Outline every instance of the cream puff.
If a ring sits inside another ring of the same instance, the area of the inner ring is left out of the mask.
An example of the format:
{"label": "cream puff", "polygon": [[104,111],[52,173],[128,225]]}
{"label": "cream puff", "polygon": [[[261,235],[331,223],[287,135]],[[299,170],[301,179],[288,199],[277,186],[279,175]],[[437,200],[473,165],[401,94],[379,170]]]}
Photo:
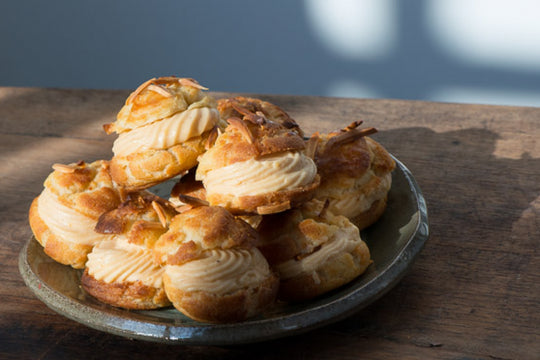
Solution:
{"label": "cream puff", "polygon": [[322,202],[314,200],[300,208],[294,209],[281,213],[264,216],[259,227],[261,242],[259,248],[269,262],[278,272],[280,278],[279,299],[290,302],[297,302],[311,299],[335,289],[348,283],[363,273],[371,263],[370,253],[366,243],[361,239],[359,229],[344,216],[331,214]]}
{"label": "cream puff", "polygon": [[206,192],[206,200],[212,205],[221,206],[235,214],[268,214],[283,211],[295,206],[311,198],[319,183],[316,165],[312,159],[304,154],[305,143],[298,133],[268,118],[261,111],[253,112],[236,104],[234,108],[241,117],[231,117],[226,119],[229,125],[210,148],[199,159],[199,164],[196,171],[196,180],[202,181]]}
{"label": "cream puff", "polygon": [[81,283],[84,290],[102,302],[118,307],[129,309],[155,309],[171,305],[163,286],[162,276],[164,270],[159,264],[154,262],[153,248],[160,236],[166,232],[170,221],[177,212],[166,201],[149,193],[144,192],[137,194],[130,194],[128,200],[120,205],[117,209],[107,212],[101,216],[96,226],[96,231],[114,235],[110,240],[103,241],[96,245],[88,256],[85,270],[81,278]]}
{"label": "cream puff", "polygon": [[44,248],[45,253],[58,262],[79,269],[83,268],[87,259],[87,255],[98,242],[109,239],[110,235],[96,233],[94,229],[100,216],[104,213],[117,207],[120,203],[120,195],[109,174],[109,162],[99,160],[89,164],[84,162],[69,165],[59,164],[52,165],[54,170],[47,178],[44,183],[44,188],[40,195],[33,200],[29,212],[29,222],[34,235],[37,240]]}
{"label": "cream puff", "polygon": [[175,216],[170,225],[169,229],[158,241],[155,246],[155,256],[165,267],[163,278],[166,293],[176,309],[195,320],[215,323],[238,322],[260,314],[274,302],[278,288],[279,281],[276,275],[270,268],[265,258],[255,246],[258,241],[258,233],[246,223],[235,217],[223,208],[212,206],[199,206]]}
{"label": "cream puff", "polygon": [[369,226],[379,219],[386,207],[387,196],[392,184],[392,172],[395,167],[395,162],[387,151],[379,143],[367,136],[376,132],[374,128],[359,129],[360,122],[354,122],[344,129],[326,134],[314,134],[310,139],[307,146],[313,154],[321,179],[321,183],[315,193],[315,199],[322,201],[329,201],[328,210],[335,215],[343,215],[350,219],[360,230]]}
{"label": "cream puff", "polygon": [[114,156],[111,161],[111,174],[115,182],[130,191],[144,189],[171,178],[197,165],[197,157],[205,151],[205,147],[220,123],[216,100],[206,93],[204,88],[192,79],[172,77],[162,77],[148,80],[137,88],[128,98],[118,114],[116,122],[104,125],[105,131],[109,134],[115,132],[119,134],[113,145]]}

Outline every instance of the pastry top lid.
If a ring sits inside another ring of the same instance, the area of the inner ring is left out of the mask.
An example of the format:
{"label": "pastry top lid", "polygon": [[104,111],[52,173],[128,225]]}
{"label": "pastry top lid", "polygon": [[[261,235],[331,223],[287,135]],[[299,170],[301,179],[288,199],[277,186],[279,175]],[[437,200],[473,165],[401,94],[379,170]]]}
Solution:
{"label": "pastry top lid", "polygon": [[107,212],[101,215],[94,230],[99,233],[108,234],[123,235],[131,243],[144,246],[148,248],[152,248],[161,235],[166,232],[168,226],[172,219],[177,213],[173,207],[165,200],[157,196],[146,191],[136,193],[131,193],[127,195],[127,199],[117,208]]}
{"label": "pastry top lid", "polygon": [[201,107],[211,107],[215,108],[217,105],[215,99],[202,90],[208,90],[199,84],[196,80],[188,78],[180,78],[172,76],[168,77],[153,78],[140,85],[135,91],[130,94],[125,103],[117,115],[117,120],[113,123],[107,124],[103,126],[104,130],[109,134],[113,132],[120,133],[160,120],[186,110]]}
{"label": "pastry top lid", "polygon": [[99,160],[91,163],[87,163],[83,161],[66,165],[64,164],[53,164],[54,171],[47,177],[44,183],[45,188],[56,196],[59,202],[85,215],[96,219],[103,213],[117,207],[121,201],[119,191],[115,186],[109,174],[109,161]]}
{"label": "pastry top lid", "polygon": [[378,131],[374,128],[370,128],[360,129],[361,121],[357,121],[342,129],[325,134],[314,133],[307,143],[308,152],[313,152],[318,171],[322,178],[339,174],[344,174],[353,177],[360,177],[371,167],[372,154],[366,140],[366,136],[370,135]]}
{"label": "pastry top lid", "polygon": [[297,123],[283,109],[276,105],[260,99],[239,96],[234,98],[220,99],[218,101],[218,109],[222,119],[227,119],[233,117],[237,117],[241,118],[245,115],[245,111],[255,114],[260,113],[266,118],[298,133],[302,138],[303,132]]}
{"label": "pastry top lid", "polygon": [[208,250],[239,248],[252,248],[259,242],[258,234],[249,224],[234,216],[222,207],[214,206],[198,206],[177,215],[173,219],[167,232],[162,235],[155,247],[156,256],[159,262],[173,265],[177,265],[206,256],[204,252]]}
{"label": "pastry top lid", "polygon": [[304,140],[299,134],[296,126],[288,127],[273,120],[260,111],[252,111],[233,102],[229,103],[234,110],[232,113],[240,115],[224,118],[229,124],[221,135],[217,137],[215,142],[199,160],[198,174],[203,174],[212,169],[220,168],[238,162],[287,151],[302,151],[305,147]]}

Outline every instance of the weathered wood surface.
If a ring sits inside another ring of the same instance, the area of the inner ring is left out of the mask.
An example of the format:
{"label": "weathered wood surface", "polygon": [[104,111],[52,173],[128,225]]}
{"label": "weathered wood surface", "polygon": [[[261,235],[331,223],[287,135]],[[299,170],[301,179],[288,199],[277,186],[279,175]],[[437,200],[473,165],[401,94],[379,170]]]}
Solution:
{"label": "weathered wood surface", "polygon": [[[37,299],[25,285],[18,272],[17,257],[21,248],[31,235],[26,214],[31,201],[40,191],[52,163],[111,158],[113,137],[105,135],[100,125],[113,120],[127,95],[127,91],[69,90],[22,88],[0,88],[0,280],[0,358],[56,359],[61,358],[126,358],[166,357],[183,359],[207,357],[265,359],[269,358],[352,359],[362,358],[437,359],[538,359],[540,355],[540,259],[538,251],[540,240],[540,108],[501,107],[387,100],[342,99],[290,96],[258,96],[284,107],[308,133],[339,128],[359,118],[380,130],[374,137],[411,169],[424,193],[429,208],[431,236],[420,257],[408,275],[388,294],[362,311],[342,321],[301,335],[262,343],[230,347],[174,346],[131,340],[93,330],[56,314]],[[215,93],[217,97],[231,94]]]}

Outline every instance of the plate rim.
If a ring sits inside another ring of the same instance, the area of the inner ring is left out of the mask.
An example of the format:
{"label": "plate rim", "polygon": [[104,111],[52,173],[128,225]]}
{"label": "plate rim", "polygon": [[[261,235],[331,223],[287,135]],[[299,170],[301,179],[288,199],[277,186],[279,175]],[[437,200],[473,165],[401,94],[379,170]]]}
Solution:
{"label": "plate rim", "polygon": [[[230,324],[218,324],[178,325],[124,318],[105,313],[87,305],[82,304],[76,300],[57,291],[41,280],[28,263],[28,247],[32,241],[38,241],[32,236],[25,244],[19,254],[19,270],[24,281],[38,299],[54,311],[77,322],[97,330],[133,339],[173,344],[206,345],[223,345],[244,344],[270,340],[302,333],[339,321],[368,306],[393,288],[406,274],[420,253],[429,237],[429,223],[426,201],[417,183],[409,169],[400,161],[391,155],[414,193],[419,216],[417,223],[412,235],[381,273],[362,286],[325,303],[289,314],[276,317],[251,320]],[[248,331],[256,326],[264,329],[264,334]],[[317,313],[316,321],[305,315]],[[84,308],[86,319],[81,312],[81,307]],[[125,326],[126,321],[130,321],[132,326]],[[139,327],[144,327],[144,334]],[[370,294],[367,298],[362,294]],[[67,302],[66,308],[61,306]],[[103,321],[104,316],[109,321]]]}

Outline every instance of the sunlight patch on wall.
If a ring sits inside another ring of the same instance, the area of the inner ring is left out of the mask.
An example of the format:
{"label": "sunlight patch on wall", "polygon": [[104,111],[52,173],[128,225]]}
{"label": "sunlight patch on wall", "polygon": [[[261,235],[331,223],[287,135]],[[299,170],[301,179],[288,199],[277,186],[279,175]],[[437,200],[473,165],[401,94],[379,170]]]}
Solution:
{"label": "sunlight patch on wall", "polygon": [[430,92],[427,100],[437,101],[463,103],[488,104],[495,105],[535,106],[540,108],[540,93],[536,92],[516,91],[511,89],[501,90],[483,88],[461,87],[442,87],[442,86]]}
{"label": "sunlight patch on wall", "polygon": [[519,66],[527,70],[540,70],[540,2],[536,0],[495,1],[489,0],[438,0],[426,2],[426,19],[430,32],[434,37],[434,41],[449,55],[478,64],[511,67]]}
{"label": "sunlight patch on wall", "polygon": [[374,59],[388,55],[395,43],[397,37],[396,32],[397,17],[395,0],[305,0],[306,14],[316,36],[326,48],[334,54],[343,58],[359,60],[366,59]]}

